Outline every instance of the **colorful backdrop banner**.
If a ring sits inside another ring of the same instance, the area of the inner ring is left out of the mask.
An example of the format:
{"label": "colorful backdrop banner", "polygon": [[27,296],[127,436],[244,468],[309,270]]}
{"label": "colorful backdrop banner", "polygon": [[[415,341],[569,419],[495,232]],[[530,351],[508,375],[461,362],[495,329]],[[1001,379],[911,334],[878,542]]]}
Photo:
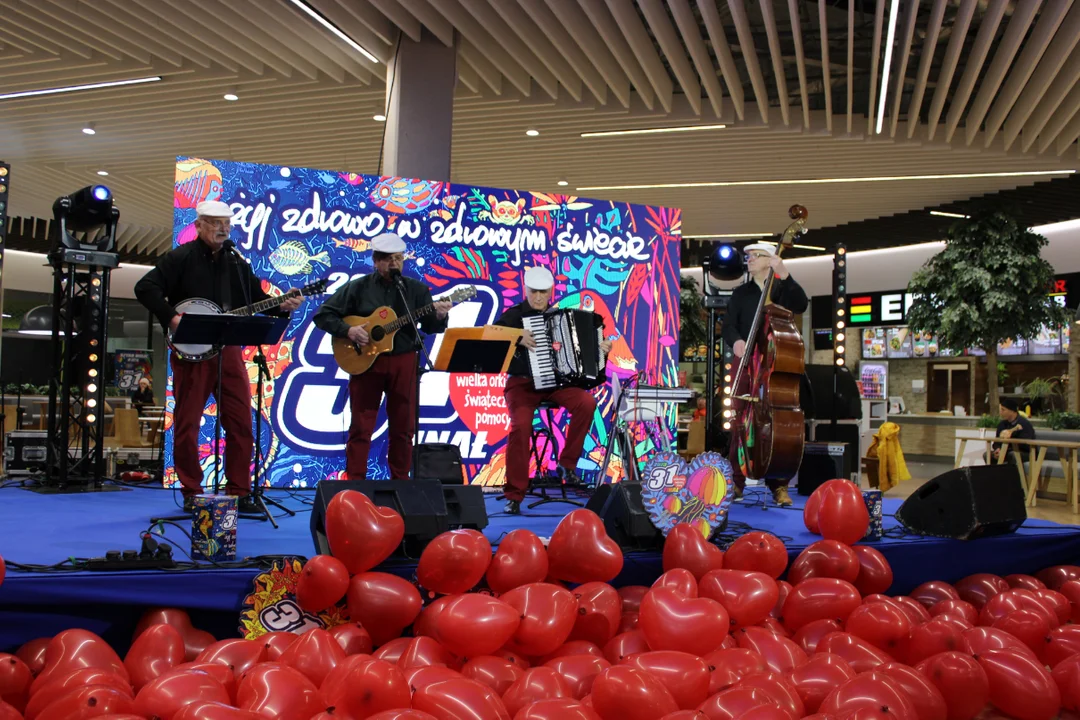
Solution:
{"label": "colorful backdrop banner", "polygon": [[[554,194],[486,188],[420,180],[182,157],[177,160],[174,198],[175,245],[196,241],[195,206],[205,199],[221,199],[233,210],[233,240],[271,295],[326,277],[329,293],[372,270],[370,240],[384,231],[398,232],[409,245],[404,273],[428,284],[436,298],[464,285],[476,286],[476,297],[451,309],[450,327],[490,325],[505,309],[523,300],[523,270],[536,264],[548,267],[556,277],[554,301],[560,307],[588,309],[603,315],[613,347],[608,359],[608,374],[627,379],[640,373],[641,383],[678,385],[680,210]],[[280,345],[264,348],[272,378],[265,383],[261,445],[263,456],[262,479],[272,487],[311,487],[321,479],[344,477],[344,451],[350,420],[346,374],[333,361],[330,338],[310,322],[324,298],[312,297],[294,312]],[[458,444],[470,482],[491,486],[504,483],[504,449],[510,422],[503,397],[504,376],[430,372],[423,375],[420,398],[420,441]],[[579,471],[595,472],[602,463],[612,415],[610,385],[594,391],[599,403]],[[369,477],[388,478],[385,406],[380,412],[369,463]],[[208,487],[212,482],[215,403],[211,397],[206,409],[200,437],[200,455]],[[170,368],[167,398],[166,479],[176,482],[171,428],[172,390]],[[252,359],[256,348],[246,348],[254,399],[258,374]],[[442,335],[427,337],[428,352],[435,357]],[[559,440],[567,420],[555,415]],[[614,461],[608,472],[617,478],[622,468]]]}

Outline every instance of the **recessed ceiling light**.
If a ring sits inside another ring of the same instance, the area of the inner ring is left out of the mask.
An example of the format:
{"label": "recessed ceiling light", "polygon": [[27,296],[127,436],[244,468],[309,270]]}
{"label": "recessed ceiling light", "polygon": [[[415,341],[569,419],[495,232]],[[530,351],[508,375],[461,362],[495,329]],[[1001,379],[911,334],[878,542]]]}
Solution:
{"label": "recessed ceiling light", "polygon": [[586,132],[579,134],[583,138],[628,135],[670,133],[725,129],[726,124],[714,124],[710,125],[681,126],[622,130],[610,131]]}
{"label": "recessed ceiling light", "polygon": [[928,213],[935,216],[952,218],[967,219],[970,217],[964,214],[955,213],[940,211],[933,210]]}
{"label": "recessed ceiling light", "polygon": [[568,185],[568,181],[564,179],[560,179],[556,182],[558,186],[566,186]]}
{"label": "recessed ceiling light", "polygon": [[228,92],[223,95],[223,98],[227,101],[239,101],[239,96],[234,92]]}
{"label": "recessed ceiling light", "polygon": [[163,79],[159,76],[146,77],[128,80],[115,81],[60,87],[37,90],[22,91],[4,94],[0,94],[0,100],[73,92],[156,82]]}
{"label": "recessed ceiling light", "polygon": [[350,37],[342,30],[319,13],[302,0],[291,0],[292,4],[302,11],[373,63],[379,63],[379,60],[371,53]]}
{"label": "recessed ceiling light", "polygon": [[1077,170],[1048,170],[1043,171],[965,173],[899,176],[848,177],[832,178],[760,180],[724,181],[632,185],[596,186],[582,186],[575,188],[580,191],[696,188],[717,187],[769,186],[795,185],[846,184],[872,182],[921,181],[936,180],[1047,176],[1076,174]]}
{"label": "recessed ceiling light", "polygon": [[532,137],[538,136],[541,133],[537,130],[532,128],[530,128],[525,131],[525,135]]}
{"label": "recessed ceiling light", "polygon": [[878,110],[876,121],[875,134],[879,134],[882,132],[888,84],[897,19],[899,11],[899,0],[892,0],[886,41],[884,62],[882,66],[881,88],[880,92]]}
{"label": "recessed ceiling light", "polygon": [[95,135],[96,131],[94,123],[89,123],[82,128],[82,132],[87,135]]}
{"label": "recessed ceiling light", "polygon": [[109,172],[104,170],[100,170],[96,173],[100,176],[108,176]]}
{"label": "recessed ceiling light", "polygon": [[373,116],[373,120],[379,122],[385,122],[386,120],[387,119],[385,115],[381,114],[377,114]]}

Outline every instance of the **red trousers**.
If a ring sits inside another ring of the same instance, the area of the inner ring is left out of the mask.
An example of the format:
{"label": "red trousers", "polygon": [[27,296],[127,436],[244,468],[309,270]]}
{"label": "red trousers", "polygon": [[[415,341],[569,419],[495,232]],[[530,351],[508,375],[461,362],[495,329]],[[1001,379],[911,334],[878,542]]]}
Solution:
{"label": "red trousers", "polygon": [[386,394],[389,444],[388,461],[392,479],[409,480],[412,461],[417,357],[415,351],[396,355],[381,354],[364,374],[351,376],[349,384],[350,404],[352,417],[346,452],[348,479],[366,479],[371,440],[383,394]]}
{"label": "red trousers", "polygon": [[[218,369],[218,358],[197,362],[183,361],[173,354],[172,361],[175,405],[173,422],[174,438],[174,460],[178,477],[183,487],[183,496],[189,497],[203,492],[202,484],[203,474],[199,460],[198,441],[200,422],[207,399],[217,391]],[[250,382],[240,347],[225,347],[221,353],[221,397],[216,398],[222,428],[226,436],[225,460],[226,494],[244,496],[250,494],[253,439]]]}
{"label": "red trousers", "polygon": [[508,499],[520,502],[524,498],[529,486],[530,445],[534,414],[541,401],[551,401],[570,411],[571,419],[565,442],[558,461],[561,467],[573,470],[582,456],[585,438],[592,423],[596,403],[594,397],[586,390],[571,387],[548,391],[535,391],[531,377],[509,377],[505,390],[505,397],[510,417],[510,428],[506,450],[506,484],[503,495]]}

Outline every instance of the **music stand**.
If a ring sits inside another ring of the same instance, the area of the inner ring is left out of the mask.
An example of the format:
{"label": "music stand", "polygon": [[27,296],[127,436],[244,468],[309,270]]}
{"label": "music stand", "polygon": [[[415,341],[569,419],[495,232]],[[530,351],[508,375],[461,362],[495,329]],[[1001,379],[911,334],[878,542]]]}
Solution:
{"label": "music stand", "polygon": [[433,370],[456,373],[473,373],[500,374],[506,372],[516,350],[518,342],[524,333],[521,329],[490,325],[477,328],[450,328],[445,331],[442,343],[433,364]]}
{"label": "music stand", "polygon": [[[289,318],[255,315],[249,316],[239,315],[184,313],[172,338],[174,344],[210,345],[219,349],[217,356],[217,382],[214,396],[219,410],[215,413],[214,476],[214,494],[220,493],[221,437],[221,403],[222,361],[221,348],[228,346],[243,346],[269,344],[278,344],[289,322]],[[267,518],[270,514],[260,496],[255,498]],[[185,519],[189,516],[183,515],[176,518],[153,518],[152,522],[162,519]]]}

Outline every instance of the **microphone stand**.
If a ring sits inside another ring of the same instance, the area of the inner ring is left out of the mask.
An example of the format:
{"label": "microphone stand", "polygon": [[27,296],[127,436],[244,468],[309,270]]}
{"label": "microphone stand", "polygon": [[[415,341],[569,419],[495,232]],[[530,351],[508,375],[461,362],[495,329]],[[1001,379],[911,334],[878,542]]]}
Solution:
{"label": "microphone stand", "polygon": [[[420,422],[420,392],[422,373],[434,366],[421,336],[421,331],[405,292],[403,276],[398,272],[392,274],[393,282],[403,302],[406,314],[414,331],[416,354],[416,377],[413,404],[414,418],[414,427],[411,472],[415,478],[417,456],[416,446],[419,442]],[[427,362],[426,368],[422,367],[421,356]]]}

